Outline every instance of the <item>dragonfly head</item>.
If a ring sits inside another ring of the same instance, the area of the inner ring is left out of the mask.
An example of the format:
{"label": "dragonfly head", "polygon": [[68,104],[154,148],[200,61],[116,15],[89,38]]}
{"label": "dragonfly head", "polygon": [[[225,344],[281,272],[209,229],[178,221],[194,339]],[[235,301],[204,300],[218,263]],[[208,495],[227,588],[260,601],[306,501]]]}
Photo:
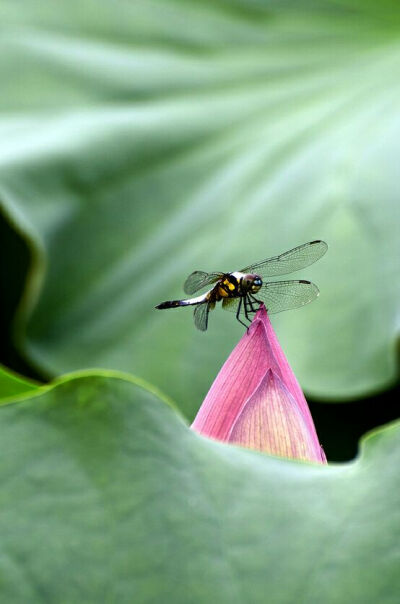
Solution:
{"label": "dragonfly head", "polygon": [[255,293],[258,292],[262,285],[262,280],[260,276],[255,274],[246,274],[243,280],[245,286],[251,293]]}

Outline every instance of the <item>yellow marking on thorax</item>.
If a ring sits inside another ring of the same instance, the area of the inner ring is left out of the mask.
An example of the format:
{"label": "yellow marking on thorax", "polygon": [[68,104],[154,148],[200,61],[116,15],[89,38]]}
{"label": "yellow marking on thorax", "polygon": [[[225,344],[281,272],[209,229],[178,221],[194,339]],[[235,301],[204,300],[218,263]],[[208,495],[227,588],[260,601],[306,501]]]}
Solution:
{"label": "yellow marking on thorax", "polygon": [[[233,283],[227,279],[226,278],[219,287],[218,290],[220,296],[224,298],[226,298],[230,296],[230,292],[231,292],[235,291],[236,287],[234,283]],[[223,285],[230,291],[226,291],[221,285]]]}
{"label": "yellow marking on thorax", "polygon": [[235,290],[235,284],[228,280],[224,280],[223,283],[225,285],[232,291]]}
{"label": "yellow marking on thorax", "polygon": [[224,289],[220,286],[218,288],[218,292],[220,296],[225,298],[228,297],[229,297],[229,293]]}

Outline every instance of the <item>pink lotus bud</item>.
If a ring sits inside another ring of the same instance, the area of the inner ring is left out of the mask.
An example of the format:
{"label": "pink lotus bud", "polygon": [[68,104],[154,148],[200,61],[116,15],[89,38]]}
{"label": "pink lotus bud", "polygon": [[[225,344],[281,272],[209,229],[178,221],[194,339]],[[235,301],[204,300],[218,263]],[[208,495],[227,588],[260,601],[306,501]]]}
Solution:
{"label": "pink lotus bud", "polygon": [[270,323],[265,307],[261,305],[248,331],[243,336],[228,358],[211,387],[192,425],[193,429],[204,436],[285,457],[327,464],[325,455],[319,443],[312,418],[303,393],[289,365]]}

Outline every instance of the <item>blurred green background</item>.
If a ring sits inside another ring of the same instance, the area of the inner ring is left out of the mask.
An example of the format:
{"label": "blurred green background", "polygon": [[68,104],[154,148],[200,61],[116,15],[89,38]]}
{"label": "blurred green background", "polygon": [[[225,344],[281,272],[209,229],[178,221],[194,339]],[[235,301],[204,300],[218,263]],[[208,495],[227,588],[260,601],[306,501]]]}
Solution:
{"label": "blurred green background", "polygon": [[[0,600],[7,603],[148,603],[289,604],[397,604],[399,592],[400,428],[398,409],[400,298],[400,186],[400,4],[389,0],[0,0],[0,535]],[[156,311],[156,303],[181,296],[183,281],[192,270],[233,270],[314,239],[326,239],[330,251],[317,263],[292,277],[314,280],[322,291],[318,300],[302,309],[273,316],[273,326],[309,400],[317,431],[330,463],[325,467],[278,458],[204,439],[188,427],[218,371],[243,332],[233,315],[218,308],[212,314],[207,334],[195,330],[190,309]],[[56,381],[40,389],[29,377],[41,382]]]}
{"label": "blurred green background", "polygon": [[329,242],[329,253],[315,265],[294,276],[314,280],[322,291],[317,303],[273,318],[273,323],[286,354],[311,403],[320,438],[331,459],[346,459],[355,455],[358,437],[366,430],[397,417],[400,238],[398,170],[400,151],[400,9],[396,1],[232,1],[60,2],[2,1],[0,5],[0,202],[2,363],[27,375],[45,380],[76,369],[97,367],[127,371],[151,382],[172,398],[191,421],[218,370],[243,331],[232,315],[217,308],[205,335],[194,328],[190,310],[155,312],[156,303],[181,296],[183,280],[193,270],[233,270],[318,237]]}

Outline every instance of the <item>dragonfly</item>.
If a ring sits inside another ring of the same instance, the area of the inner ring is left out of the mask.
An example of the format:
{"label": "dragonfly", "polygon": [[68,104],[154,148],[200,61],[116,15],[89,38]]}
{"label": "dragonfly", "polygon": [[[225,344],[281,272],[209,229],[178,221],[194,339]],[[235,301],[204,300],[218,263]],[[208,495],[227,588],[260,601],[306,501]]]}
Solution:
{"label": "dragonfly", "polygon": [[305,305],[317,298],[319,294],[319,289],[314,283],[304,280],[266,281],[268,278],[288,274],[304,268],[319,260],[326,252],[328,248],[327,244],[321,240],[314,240],[296,247],[284,253],[252,264],[238,271],[230,272],[206,272],[197,270],[191,273],[186,280],[183,287],[185,293],[190,296],[206,288],[212,287],[200,295],[186,299],[166,301],[156,305],[157,310],[187,306],[194,306],[194,324],[200,331],[207,331],[209,312],[221,301],[223,308],[236,313],[236,319],[248,329],[248,325],[242,319],[246,320],[251,324],[251,317],[263,303],[269,314],[294,309]]}

